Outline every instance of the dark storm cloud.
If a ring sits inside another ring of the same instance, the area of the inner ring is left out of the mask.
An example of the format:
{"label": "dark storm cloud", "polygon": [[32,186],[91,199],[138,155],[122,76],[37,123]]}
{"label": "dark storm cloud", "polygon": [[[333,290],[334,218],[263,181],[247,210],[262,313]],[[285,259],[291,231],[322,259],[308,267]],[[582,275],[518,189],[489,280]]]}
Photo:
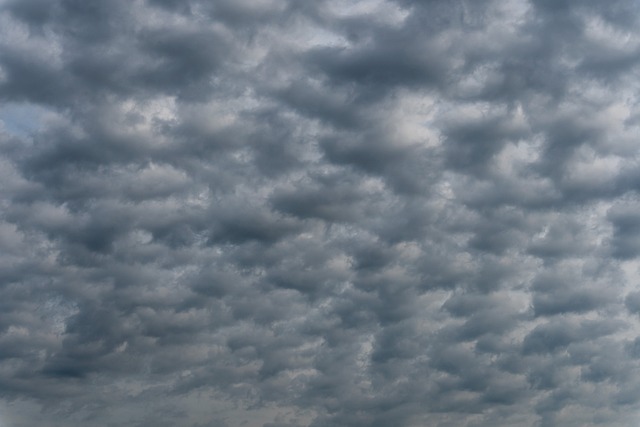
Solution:
{"label": "dark storm cloud", "polygon": [[447,1],[379,0],[337,1],[5,0],[0,8],[0,425],[267,426],[633,426],[640,415],[640,293],[637,288],[640,223],[638,211],[638,5],[633,1]]}

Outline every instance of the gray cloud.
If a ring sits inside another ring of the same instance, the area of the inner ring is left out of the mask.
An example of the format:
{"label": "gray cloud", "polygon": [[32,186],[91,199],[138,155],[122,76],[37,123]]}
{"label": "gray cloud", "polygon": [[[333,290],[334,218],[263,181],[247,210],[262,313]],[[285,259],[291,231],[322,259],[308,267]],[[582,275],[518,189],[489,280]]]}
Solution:
{"label": "gray cloud", "polygon": [[218,426],[222,427],[441,426],[634,426],[640,413],[640,292],[637,285],[640,226],[638,188],[638,5],[632,1],[453,0],[280,1],[138,0],[134,1],[4,0],[0,6],[0,426]]}

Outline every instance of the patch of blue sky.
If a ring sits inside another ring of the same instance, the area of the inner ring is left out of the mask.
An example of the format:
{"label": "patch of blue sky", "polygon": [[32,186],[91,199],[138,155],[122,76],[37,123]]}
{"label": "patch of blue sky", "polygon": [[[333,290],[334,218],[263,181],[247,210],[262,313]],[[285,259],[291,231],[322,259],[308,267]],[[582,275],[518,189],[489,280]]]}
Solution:
{"label": "patch of blue sky", "polygon": [[26,103],[8,103],[0,107],[0,122],[3,130],[8,133],[16,136],[23,137],[29,136],[36,132],[41,128],[44,114],[48,111],[40,106]]}

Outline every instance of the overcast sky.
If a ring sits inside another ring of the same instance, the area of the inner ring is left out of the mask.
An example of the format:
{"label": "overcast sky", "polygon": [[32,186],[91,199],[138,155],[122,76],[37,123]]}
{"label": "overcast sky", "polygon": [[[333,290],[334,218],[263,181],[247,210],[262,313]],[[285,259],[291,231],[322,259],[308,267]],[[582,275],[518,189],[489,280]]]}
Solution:
{"label": "overcast sky", "polygon": [[629,0],[0,0],[0,427],[532,427],[631,427],[640,424],[640,3]]}

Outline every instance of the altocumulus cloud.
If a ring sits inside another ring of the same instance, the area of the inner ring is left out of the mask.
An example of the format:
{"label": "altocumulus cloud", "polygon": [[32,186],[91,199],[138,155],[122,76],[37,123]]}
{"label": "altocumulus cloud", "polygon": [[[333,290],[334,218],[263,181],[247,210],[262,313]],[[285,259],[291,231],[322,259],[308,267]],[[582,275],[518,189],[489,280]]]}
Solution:
{"label": "altocumulus cloud", "polygon": [[640,8],[635,0],[344,0],[5,0],[0,3],[0,419],[6,426],[353,427],[636,426],[640,418],[640,144]]}

